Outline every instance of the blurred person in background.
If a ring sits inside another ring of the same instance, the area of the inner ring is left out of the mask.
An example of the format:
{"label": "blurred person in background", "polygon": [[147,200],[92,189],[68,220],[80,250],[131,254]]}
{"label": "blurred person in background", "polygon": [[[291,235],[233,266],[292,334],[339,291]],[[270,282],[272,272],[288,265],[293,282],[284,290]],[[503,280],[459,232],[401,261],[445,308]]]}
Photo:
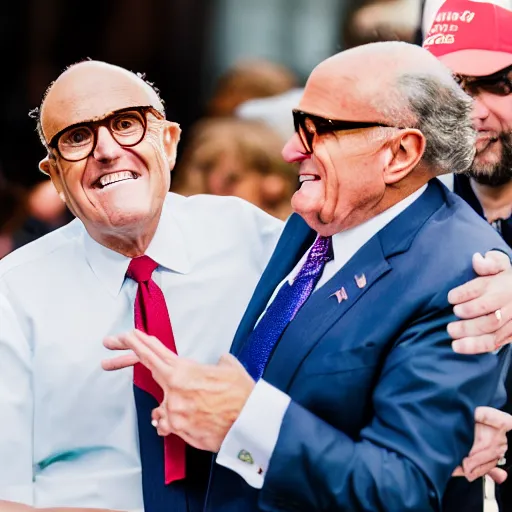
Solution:
{"label": "blurred person in background", "polygon": [[[448,0],[444,2],[435,1],[425,3],[424,23],[431,23],[423,45],[451,69],[463,90],[474,99],[473,123],[477,131],[476,156],[468,173],[446,176],[444,182],[468,203],[500,233],[508,245],[512,248],[512,11],[501,6],[512,8],[512,1],[477,2],[469,0]],[[483,493],[480,480],[470,487],[466,481],[457,481],[461,495],[471,492],[475,495],[474,510],[478,512],[482,510],[484,498],[493,494],[492,482],[486,481]],[[508,478],[498,489],[504,511],[512,510],[512,478]],[[508,373],[507,383],[508,400],[503,409],[512,414],[512,368]],[[509,451],[500,465],[510,473],[512,466],[512,451]],[[440,4],[441,8],[436,13],[432,8]],[[509,433],[509,448],[512,443],[512,434]]]}
{"label": "blurred person in background", "polygon": [[177,168],[177,180],[173,181],[172,190],[183,195],[191,195],[204,193],[223,196],[232,195],[246,200],[272,215],[283,220],[291,214],[290,200],[297,187],[297,167],[282,161],[281,152],[284,141],[276,131],[261,122],[231,117],[203,119],[193,127]]}
{"label": "blurred person in background", "polygon": [[64,202],[59,196],[51,180],[45,180],[33,186],[26,195],[26,203],[27,217],[22,226],[13,233],[14,245],[14,250],[68,223],[74,218]]}
{"label": "blurred person in background", "polygon": [[294,88],[282,93],[271,97],[251,99],[239,105],[235,112],[235,116],[240,118],[258,121],[266,124],[278,133],[284,141],[288,140],[294,133],[294,126],[293,119],[290,113],[294,107],[298,104],[303,92],[303,88]]}
{"label": "blurred person in background", "polygon": [[21,187],[12,185],[6,181],[0,172],[0,259],[8,254],[17,247],[15,235],[20,230],[27,218],[26,195]]}
{"label": "blurred person in background", "polygon": [[232,116],[238,105],[250,99],[267,97],[280,94],[297,86],[297,78],[293,72],[285,66],[265,59],[247,59],[235,64],[217,79],[213,92],[206,105],[206,115],[210,117],[223,116]]}
{"label": "blurred person in background", "polygon": [[353,1],[343,25],[343,42],[345,47],[349,48],[372,42],[398,40],[408,42],[414,42],[420,10],[419,0],[358,0]]}

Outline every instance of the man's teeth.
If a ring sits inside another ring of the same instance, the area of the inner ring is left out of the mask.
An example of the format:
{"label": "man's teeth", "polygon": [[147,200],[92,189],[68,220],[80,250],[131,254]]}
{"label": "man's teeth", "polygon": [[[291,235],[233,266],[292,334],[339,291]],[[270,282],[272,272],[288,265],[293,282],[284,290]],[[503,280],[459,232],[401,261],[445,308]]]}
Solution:
{"label": "man's teeth", "polygon": [[302,183],[308,181],[314,181],[316,180],[316,176],[314,175],[300,175],[299,178],[299,182]]}
{"label": "man's teeth", "polygon": [[120,171],[122,172],[117,172],[105,175],[100,178],[99,182],[102,187],[121,181],[133,179],[136,179],[136,175],[129,171]]}

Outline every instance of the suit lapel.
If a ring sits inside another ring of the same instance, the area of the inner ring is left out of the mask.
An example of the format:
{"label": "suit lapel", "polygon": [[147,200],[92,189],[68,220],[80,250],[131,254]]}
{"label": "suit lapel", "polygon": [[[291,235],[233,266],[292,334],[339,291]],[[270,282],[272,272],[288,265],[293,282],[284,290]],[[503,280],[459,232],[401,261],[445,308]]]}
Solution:
{"label": "suit lapel", "polygon": [[374,237],[357,253],[357,257],[353,258],[321,288],[314,292],[285,331],[277,346],[264,374],[265,380],[282,390],[286,390],[301,362],[330,327],[347,313],[352,307],[373,285],[381,277],[392,269],[384,256],[379,237]]}
{"label": "suit lapel", "polygon": [[[427,189],[417,200],[364,245],[339,272],[323,286],[312,294],[285,331],[277,345],[264,373],[265,380],[282,390],[287,390],[299,366],[330,327],[347,313],[381,277],[390,272],[392,268],[388,260],[395,255],[409,250],[415,236],[424,224],[446,201],[445,188],[436,180],[432,180]],[[347,332],[351,331],[348,324]]]}
{"label": "suit lapel", "polygon": [[231,353],[238,354],[248,338],[261,314],[265,309],[270,298],[279,284],[293,269],[304,254],[314,241],[316,233],[310,229],[300,216],[295,214],[290,217],[285,227],[274,252],[257,286],[246,311],[236,332],[231,349]]}

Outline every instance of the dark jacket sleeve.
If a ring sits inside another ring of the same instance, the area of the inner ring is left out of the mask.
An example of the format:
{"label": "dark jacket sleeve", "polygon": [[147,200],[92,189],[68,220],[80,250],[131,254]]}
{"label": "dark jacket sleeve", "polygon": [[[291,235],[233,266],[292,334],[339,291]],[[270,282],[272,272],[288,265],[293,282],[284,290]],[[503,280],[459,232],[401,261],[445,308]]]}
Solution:
{"label": "dark jacket sleeve", "polygon": [[[442,496],[452,472],[471,448],[474,434],[474,411],[477,406],[496,404],[496,394],[500,386],[499,359],[493,354],[467,356],[454,353],[446,328],[448,322],[455,320],[450,306],[425,307],[426,313],[404,331],[388,354],[373,393],[373,418],[354,440],[292,401],[285,416],[260,496],[259,506],[266,511],[291,510],[393,512],[411,510],[416,512],[439,510]],[[439,296],[437,304],[446,304],[446,299]]]}

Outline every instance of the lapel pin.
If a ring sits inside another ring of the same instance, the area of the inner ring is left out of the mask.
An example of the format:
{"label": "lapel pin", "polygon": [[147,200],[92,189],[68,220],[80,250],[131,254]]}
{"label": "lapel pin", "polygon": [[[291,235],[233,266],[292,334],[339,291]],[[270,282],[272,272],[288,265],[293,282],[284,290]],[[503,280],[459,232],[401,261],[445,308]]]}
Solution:
{"label": "lapel pin", "polygon": [[342,288],[331,295],[331,297],[334,296],[337,298],[338,302],[339,303],[340,303],[344,300],[347,300],[348,298],[347,292],[346,291],[344,287],[342,287]]}
{"label": "lapel pin", "polygon": [[357,286],[361,289],[365,287],[367,283],[367,280],[365,275],[364,273],[359,276],[354,276]]}

